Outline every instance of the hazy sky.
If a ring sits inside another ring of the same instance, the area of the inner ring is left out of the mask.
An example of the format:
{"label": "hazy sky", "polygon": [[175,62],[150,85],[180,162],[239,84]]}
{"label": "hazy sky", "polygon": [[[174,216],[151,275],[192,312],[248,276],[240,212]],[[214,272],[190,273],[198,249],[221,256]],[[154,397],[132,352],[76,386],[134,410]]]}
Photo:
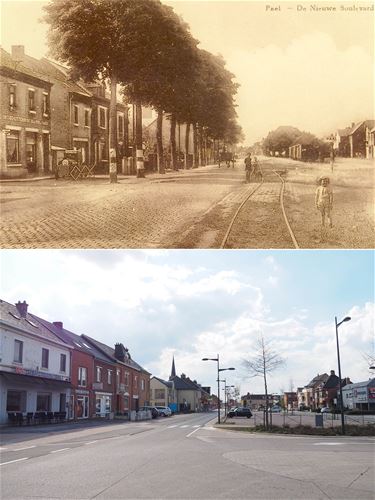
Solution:
{"label": "hazy sky", "polygon": [[[280,125],[292,125],[319,135],[324,135],[355,122],[374,117],[374,60],[373,56],[374,36],[374,12],[340,11],[341,6],[371,6],[372,2],[355,2],[350,0],[326,2],[311,2],[304,0],[299,2],[211,1],[165,1],[174,8],[190,26],[192,34],[201,42],[201,47],[215,53],[221,53],[227,61],[227,66],[235,75],[240,87],[237,101],[239,120],[245,132],[247,144],[262,138],[271,130]],[[47,48],[45,44],[46,27],[38,22],[44,2],[29,0],[2,0],[2,45],[8,50],[12,44],[24,44],[29,54],[38,57],[45,55]],[[329,5],[337,8],[337,12],[311,11],[310,5],[321,7]],[[267,6],[280,6],[281,11],[268,11]],[[298,10],[298,6],[306,7],[306,11]]]}
{"label": "hazy sky", "polygon": [[236,371],[227,373],[227,383],[240,385],[242,393],[263,391],[261,379],[246,380],[240,361],[252,353],[260,331],[286,361],[286,366],[270,378],[269,385],[271,392],[290,389],[291,379],[294,387],[306,385],[317,374],[337,370],[334,317],[352,316],[351,321],[342,325],[339,330],[343,376],[350,376],[353,381],[367,380],[369,373],[362,353],[374,353],[374,254],[370,251],[187,251],[46,250],[2,250],[1,298],[11,303],[27,300],[30,311],[51,321],[62,321],[67,328],[79,334],[87,334],[109,345],[121,342],[128,347],[134,359],[156,376],[168,379],[174,354],[178,375],[183,372],[203,385],[215,387],[216,363],[200,361],[204,357],[215,357],[219,352],[222,367],[235,367]]}

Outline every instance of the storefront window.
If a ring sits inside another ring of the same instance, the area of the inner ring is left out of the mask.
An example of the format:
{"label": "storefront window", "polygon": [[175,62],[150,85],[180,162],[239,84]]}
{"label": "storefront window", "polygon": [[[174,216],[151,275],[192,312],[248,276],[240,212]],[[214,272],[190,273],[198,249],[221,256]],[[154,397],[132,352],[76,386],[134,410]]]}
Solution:
{"label": "storefront window", "polygon": [[7,148],[7,163],[19,163],[19,135],[17,131],[11,131],[7,136],[6,140]]}
{"label": "storefront window", "polygon": [[37,404],[36,411],[50,411],[51,405],[51,396],[50,394],[42,393],[38,393],[37,396]]}
{"label": "storefront window", "polygon": [[7,393],[7,404],[6,411],[11,411],[24,412],[26,409],[26,392],[24,391],[20,391],[8,390]]}

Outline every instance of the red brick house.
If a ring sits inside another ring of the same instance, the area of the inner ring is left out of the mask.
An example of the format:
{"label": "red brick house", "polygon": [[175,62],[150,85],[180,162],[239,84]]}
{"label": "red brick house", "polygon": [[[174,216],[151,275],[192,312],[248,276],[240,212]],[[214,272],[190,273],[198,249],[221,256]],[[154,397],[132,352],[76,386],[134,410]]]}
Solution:
{"label": "red brick house", "polygon": [[107,356],[115,363],[116,376],[115,377],[115,412],[121,415],[128,414],[129,411],[138,410],[141,406],[149,405],[150,399],[150,373],[148,372],[132,359],[128,349],[121,343],[117,343],[114,349],[90,337],[83,335],[83,339],[90,343]]}
{"label": "red brick house", "polygon": [[[338,406],[337,401],[339,390],[339,377],[336,375],[334,370],[331,370],[329,377],[322,388],[322,405],[328,407],[333,408]],[[352,384],[349,378],[342,379],[342,385],[343,387],[348,384]]]}
{"label": "red brick house", "polygon": [[115,383],[114,379],[115,365],[112,360],[91,344],[86,342],[84,338],[64,328],[62,322],[56,322],[50,323],[39,318],[39,321],[63,341],[72,348],[71,367],[72,387],[72,414],[74,419],[85,419],[99,417],[108,417],[114,412],[115,394]]}

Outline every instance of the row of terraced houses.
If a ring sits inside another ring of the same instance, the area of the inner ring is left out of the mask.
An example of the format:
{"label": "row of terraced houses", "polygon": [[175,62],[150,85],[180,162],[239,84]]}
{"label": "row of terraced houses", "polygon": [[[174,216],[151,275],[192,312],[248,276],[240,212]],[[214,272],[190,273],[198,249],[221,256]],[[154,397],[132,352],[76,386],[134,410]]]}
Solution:
{"label": "row of terraced houses", "polygon": [[13,418],[19,418],[21,422],[37,422],[41,419],[66,420],[119,417],[128,419],[143,406],[169,406],[173,412],[192,412],[208,410],[210,404],[216,400],[210,393],[210,388],[202,386],[185,375],[177,376],[173,358],[171,374],[168,381],[153,376],[133,359],[128,349],[120,342],[111,347],[85,334],[80,335],[65,328],[62,321],[51,322],[29,312],[28,304],[24,301],[13,305],[0,299],[0,424],[8,423]]}
{"label": "row of terraced houses", "polygon": [[[46,58],[38,59],[28,56],[25,52],[24,46],[13,46],[10,54],[0,47],[0,175],[7,177],[21,177],[28,173],[43,174],[51,174],[66,152],[75,150],[79,152],[81,162],[95,166],[95,172],[108,172],[109,140],[109,114],[110,98],[104,86],[99,83],[88,84],[72,80],[66,67]],[[118,166],[119,172],[124,166],[123,160],[128,155],[129,109],[123,102],[117,102]]]}

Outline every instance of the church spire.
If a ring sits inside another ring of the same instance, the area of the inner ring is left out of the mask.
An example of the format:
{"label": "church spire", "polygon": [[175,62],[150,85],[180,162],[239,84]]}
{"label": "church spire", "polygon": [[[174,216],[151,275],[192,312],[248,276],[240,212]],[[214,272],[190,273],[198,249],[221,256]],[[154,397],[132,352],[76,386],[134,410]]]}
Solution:
{"label": "church spire", "polygon": [[170,379],[171,379],[176,376],[175,364],[174,357],[173,355],[172,365]]}

